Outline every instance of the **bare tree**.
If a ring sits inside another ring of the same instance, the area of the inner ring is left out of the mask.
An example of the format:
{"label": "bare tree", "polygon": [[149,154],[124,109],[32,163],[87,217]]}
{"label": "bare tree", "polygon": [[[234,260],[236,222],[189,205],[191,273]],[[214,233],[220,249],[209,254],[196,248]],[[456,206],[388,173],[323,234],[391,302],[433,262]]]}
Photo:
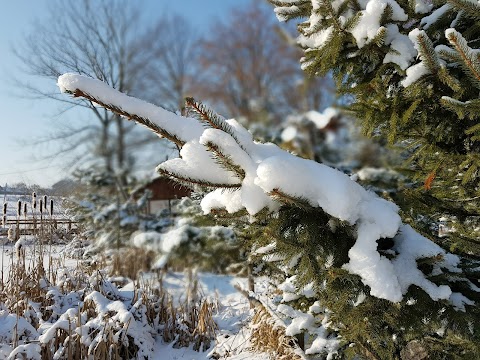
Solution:
{"label": "bare tree", "polygon": [[[23,45],[15,48],[16,53],[28,74],[53,80],[65,72],[73,72],[97,78],[107,83],[122,92],[144,98],[156,104],[173,110],[184,96],[187,88],[187,72],[196,63],[193,54],[186,49],[179,48],[189,42],[193,43],[193,36],[184,20],[180,18],[161,18],[157,22],[147,26],[140,12],[140,7],[133,2],[124,0],[112,1],[94,1],[88,0],[68,2],[58,0],[50,3],[50,18],[45,22],[37,23]],[[65,125],[46,139],[65,140],[61,151],[67,153],[75,152],[80,155],[74,158],[76,163],[91,159],[83,155],[92,151],[77,151],[86,144],[93,147],[93,154],[102,160],[104,168],[108,171],[119,171],[128,172],[132,165],[132,155],[135,149],[149,142],[143,133],[134,131],[135,125],[121,121],[119,115],[113,115],[85,100],[67,99],[45,89],[22,84],[30,92],[41,98],[50,98],[64,103],[67,109],[73,106],[81,106],[89,110],[85,114],[94,119],[92,122]],[[182,23],[181,40],[172,28],[178,23]],[[176,44],[179,40],[184,44]]]}
{"label": "bare tree", "polygon": [[167,14],[158,21],[152,33],[155,37],[152,39],[146,39],[148,43],[143,46],[146,47],[155,42],[154,55],[152,66],[156,68],[145,79],[145,88],[152,89],[157,99],[161,99],[163,107],[172,111],[182,109],[186,97],[192,95],[192,90],[196,84],[202,82],[202,77],[199,71],[197,64],[199,56],[199,47],[200,37],[194,34],[193,30],[185,18],[175,14],[171,15]]}
{"label": "bare tree", "polygon": [[300,49],[291,43],[288,28],[279,28],[277,22],[268,6],[257,0],[253,0],[242,9],[235,9],[224,22],[215,23],[212,27],[208,39],[201,44],[200,62],[207,75],[198,91],[207,100],[229,116],[243,117],[248,121],[265,121],[275,122],[293,112],[319,109],[322,104],[325,79],[307,79],[302,71],[298,62]]}

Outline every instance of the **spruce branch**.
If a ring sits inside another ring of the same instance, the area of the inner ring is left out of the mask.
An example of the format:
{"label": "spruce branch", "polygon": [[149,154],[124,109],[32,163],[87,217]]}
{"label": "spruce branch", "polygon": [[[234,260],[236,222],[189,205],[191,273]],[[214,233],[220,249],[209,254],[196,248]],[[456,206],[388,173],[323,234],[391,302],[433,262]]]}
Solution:
{"label": "spruce branch", "polygon": [[417,37],[417,42],[419,46],[419,50],[421,58],[425,63],[428,70],[433,74],[437,74],[439,70],[440,66],[438,55],[435,50],[432,42],[427,35],[422,31]]}
{"label": "spruce branch", "polygon": [[413,102],[403,114],[401,119],[401,123],[404,125],[408,123],[412,118],[413,114],[414,115],[417,108],[420,105],[421,101],[422,100],[417,99],[417,100]]}
{"label": "spruce branch", "polygon": [[329,17],[333,22],[334,26],[337,31],[342,32],[343,28],[342,24],[338,18],[338,15],[333,6],[331,1],[329,0],[320,0],[321,5],[325,8],[324,12],[326,13],[327,17]]}
{"label": "spruce branch", "polygon": [[448,198],[443,198],[444,201],[455,202],[461,203],[462,202],[470,202],[475,201],[480,199],[480,196],[475,196],[477,197],[466,198],[460,199],[458,198],[454,199]]}
{"label": "spruce branch", "polygon": [[235,164],[231,157],[231,156],[224,154],[216,144],[210,141],[205,144],[205,145],[209,151],[213,153],[218,164],[227,170],[232,172],[242,181],[245,177],[245,172],[240,165]]}
{"label": "spruce branch", "polygon": [[477,176],[479,163],[477,159],[477,161],[472,160],[472,161],[465,172],[462,178],[462,185],[465,185],[474,180]]}
{"label": "spruce branch", "polygon": [[168,170],[164,169],[160,166],[156,168],[158,172],[190,188],[191,188],[195,185],[201,186],[201,187],[217,189],[217,188],[230,189],[237,189],[241,188],[241,184],[229,184],[213,183],[207,180],[203,179],[196,179],[174,173]]}
{"label": "spruce branch", "polygon": [[243,151],[247,152],[241,143],[236,136],[234,129],[220,116],[212,110],[202,103],[197,101],[191,97],[187,97],[185,100],[186,107],[188,114],[196,115],[194,116],[204,124],[212,128],[221,130],[226,133],[230,135],[240,147]]}
{"label": "spruce branch", "polygon": [[450,75],[446,67],[441,65],[439,69],[437,74],[441,82],[449,87],[454,91],[460,96],[463,94],[464,90],[461,85],[460,81],[454,77]]}
{"label": "spruce branch", "polygon": [[[445,96],[440,99],[440,101],[443,107],[450,110],[455,112],[460,120],[466,117],[472,120],[478,118],[480,115],[480,100],[475,100],[463,102],[452,98],[447,96]],[[475,133],[480,134],[480,126],[476,125],[466,130],[466,134],[470,135]],[[476,137],[472,137],[473,140],[479,140],[478,135],[474,136]]]}
{"label": "spruce branch", "polygon": [[[476,100],[476,105],[472,106],[468,106],[470,102],[466,102],[465,105],[466,110],[470,116],[469,116],[472,120],[480,115],[480,100]],[[464,132],[468,135],[472,135],[471,139],[476,141],[480,140],[480,124],[477,123],[477,124],[471,127]]]}
{"label": "spruce branch", "polygon": [[446,36],[451,45],[454,46],[459,58],[461,67],[471,76],[474,84],[480,89],[480,60],[475,55],[474,51],[468,46],[467,42],[460,33],[452,29],[448,29],[446,35]]}
{"label": "spruce branch", "polygon": [[223,208],[214,208],[210,210],[210,214],[219,218],[227,220],[236,219],[243,217],[245,217],[249,215],[247,211],[243,209],[234,213],[228,213],[228,211]]}
{"label": "spruce branch", "polygon": [[129,120],[132,120],[146,127],[153,132],[158,135],[165,138],[174,143],[180,148],[186,143],[176,136],[161,128],[156,124],[151,121],[147,118],[142,117],[138,115],[129,113],[118,106],[111,104],[107,104],[98,99],[91,95],[79,89],[75,89],[74,91],[66,90],[66,92],[71,94],[75,97],[80,97],[88,100],[92,103],[95,103],[113,112],[114,113],[124,117]]}
{"label": "spruce branch", "polygon": [[388,23],[391,19],[393,15],[393,11],[392,7],[388,2],[380,18],[380,25],[383,25]]}
{"label": "spruce branch", "polygon": [[290,1],[282,0],[268,0],[271,4],[278,7],[279,6],[309,6],[309,4],[311,9],[311,0],[288,0]]}
{"label": "spruce branch", "polygon": [[399,120],[400,120],[398,115],[396,111],[392,112],[390,119],[390,124],[391,130],[388,134],[388,141],[391,145],[392,144],[395,142],[397,136],[397,132]]}
{"label": "spruce branch", "polygon": [[307,201],[309,200],[299,197],[295,197],[287,194],[281,191],[277,188],[274,188],[273,190],[269,192],[269,194],[273,199],[283,203],[287,205],[292,205],[305,210],[313,209],[314,207]]}
{"label": "spruce branch", "polygon": [[[379,47],[381,47],[385,44],[385,40],[387,35],[387,32],[385,27],[381,27],[378,31],[374,38],[373,38],[371,42],[375,44]],[[394,53],[396,52],[397,53],[399,52],[391,48],[390,52]]]}
{"label": "spruce branch", "polygon": [[472,1],[468,0],[449,0],[448,3],[456,9],[462,11],[466,16],[478,21],[480,20],[480,6],[478,2],[476,3]]}
{"label": "spruce branch", "polygon": [[314,24],[309,26],[305,26],[308,24],[304,23],[300,25],[306,25],[304,26],[299,26],[299,31],[305,36],[310,36],[322,30],[325,26],[325,24],[321,21],[319,21]]}
{"label": "spruce branch", "polygon": [[346,31],[351,32],[358,24],[361,18],[362,14],[361,12],[357,13],[353,16],[347,19],[344,25],[345,32]]}
{"label": "spruce branch", "polygon": [[268,0],[272,5],[276,6],[275,12],[278,18],[282,21],[287,21],[296,18],[304,17],[312,10],[312,5],[310,0],[293,0],[289,1],[273,0]]}

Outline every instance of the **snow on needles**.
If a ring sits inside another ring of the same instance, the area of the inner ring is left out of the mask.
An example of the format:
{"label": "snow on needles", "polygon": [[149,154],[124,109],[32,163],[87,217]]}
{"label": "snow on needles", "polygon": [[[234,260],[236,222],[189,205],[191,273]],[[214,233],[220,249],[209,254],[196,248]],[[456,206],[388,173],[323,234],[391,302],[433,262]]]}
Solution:
{"label": "snow on needles", "polygon": [[149,103],[126,95],[118,92],[112,94],[108,85],[100,81],[90,78],[71,73],[67,73],[59,77],[57,84],[62,92],[74,91],[76,89],[81,89],[86,93],[91,95],[95,94],[95,98],[106,104],[122,104],[121,108],[125,111],[131,114],[142,114],[142,117],[149,119],[162,128],[181,139],[190,140],[198,138],[203,131],[203,127],[196,120],[184,118],[180,125],[176,121],[176,115],[164,109]]}
{"label": "snow on needles", "polygon": [[[270,143],[266,144],[255,142],[250,134],[235,120],[227,120],[230,129],[228,133],[220,129],[204,128],[198,121],[173,114],[152,105],[120,93],[99,81],[72,74],[65,74],[58,79],[58,84],[62,90],[74,93],[77,89],[118,108],[148,119],[175,134],[185,142],[182,158],[167,161],[159,165],[159,169],[167,169],[171,173],[186,176],[192,179],[214,177],[215,183],[238,184],[237,188],[228,190],[216,189],[205,196],[201,204],[205,214],[218,207],[231,213],[245,208],[252,217],[264,208],[274,211],[281,206],[269,195],[279,192],[291,197],[304,199],[312,206],[320,208],[331,216],[356,226],[358,239],[349,252],[349,261],[343,268],[360,276],[363,282],[371,288],[371,295],[395,302],[400,301],[410,285],[414,284],[423,288],[432,299],[449,299],[452,291],[446,286],[438,286],[429,281],[416,266],[416,259],[428,256],[439,256],[444,258],[448,268],[455,269],[458,258],[446,253],[442,249],[407,226],[402,225],[397,206],[366,190],[343,173],[324,165],[297,157]],[[398,255],[392,261],[377,252],[377,241],[381,238],[393,238]],[[213,145],[236,168],[242,170],[237,172],[223,168],[205,149]],[[403,15],[393,6],[396,14]]]}
{"label": "snow on needles", "polygon": [[408,18],[403,9],[399,6],[397,2],[393,0],[370,0],[366,5],[365,10],[362,11],[362,15],[358,23],[351,32],[355,39],[359,48],[362,48],[365,44],[376,36],[380,27],[380,19],[386,7],[390,6],[392,13],[391,19],[395,21],[406,21]]}
{"label": "snow on needles", "polygon": [[[405,4],[392,0],[361,0],[357,2],[358,9],[353,10],[351,6],[345,6],[345,0],[336,0],[331,2],[333,13],[320,10],[319,2],[312,0],[313,9],[310,16],[302,25],[301,33],[297,39],[298,43],[305,48],[307,53],[312,50],[320,50],[330,41],[334,38],[339,29],[332,25],[326,25],[332,16],[336,17],[335,23],[342,28],[343,32],[350,33],[355,39],[354,43],[359,50],[372,43],[380,34],[384,33],[382,46],[389,46],[389,51],[384,55],[383,64],[391,63],[399,67],[398,72],[403,78],[399,83],[404,87],[408,87],[425,75],[430,73],[424,61],[418,62],[417,58],[419,54],[418,35],[424,34],[424,30],[428,29],[452,8],[452,4],[446,4],[435,9],[434,3],[430,0],[415,0],[408,5],[414,5],[414,12],[419,15],[420,20],[416,21],[408,16]],[[354,26],[347,26],[356,14],[361,14]],[[311,58],[302,64],[302,68],[307,68],[312,62]],[[388,7],[392,15],[382,20]],[[355,58],[360,52],[353,51],[348,55]],[[285,9],[288,9],[288,2],[285,2]],[[276,8],[278,14],[282,8]]]}

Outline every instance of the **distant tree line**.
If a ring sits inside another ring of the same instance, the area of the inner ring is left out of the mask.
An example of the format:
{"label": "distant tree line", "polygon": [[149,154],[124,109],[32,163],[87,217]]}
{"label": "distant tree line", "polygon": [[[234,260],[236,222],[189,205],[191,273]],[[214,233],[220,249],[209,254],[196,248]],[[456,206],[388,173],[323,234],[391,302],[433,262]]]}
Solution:
{"label": "distant tree line", "polygon": [[65,196],[69,195],[79,187],[79,183],[75,180],[67,178],[58,181],[49,187],[43,187],[37,184],[27,184],[24,182],[18,182],[11,184],[5,184],[4,186],[0,186],[0,196],[9,195],[30,195],[34,192],[44,195],[54,196]]}

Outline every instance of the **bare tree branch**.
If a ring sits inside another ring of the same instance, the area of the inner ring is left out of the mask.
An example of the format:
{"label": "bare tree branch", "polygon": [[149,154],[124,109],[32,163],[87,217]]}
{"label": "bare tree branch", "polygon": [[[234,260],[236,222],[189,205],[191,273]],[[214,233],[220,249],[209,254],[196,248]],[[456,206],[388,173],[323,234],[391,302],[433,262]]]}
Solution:
{"label": "bare tree branch", "polygon": [[261,121],[276,122],[295,112],[303,112],[314,109],[320,110],[322,94],[329,90],[325,88],[325,79],[307,79],[298,62],[301,50],[292,44],[284,35],[289,33],[290,28],[283,28],[279,34],[277,21],[268,7],[258,1],[252,0],[242,9],[236,9],[222,22],[216,22],[212,29],[212,35],[199,45],[201,49],[200,62],[206,75],[198,90],[203,101],[209,101],[215,108],[225,112],[227,116],[243,117],[248,121]]}
{"label": "bare tree branch", "polygon": [[[26,37],[24,43],[15,47],[14,51],[21,64],[24,72],[38,78],[49,79],[53,85],[60,74],[71,72],[96,78],[105,82],[120,91],[167,107],[172,110],[179,110],[188,89],[187,81],[191,81],[187,74],[194,74],[195,59],[193,44],[197,42],[185,20],[179,17],[161,18],[150,25],[145,22],[140,11],[141,7],[127,0],[110,1],[104,0],[94,2],[90,0],[66,3],[60,0],[52,0],[49,11],[51,18],[44,22],[35,24],[30,35]],[[138,139],[145,139],[147,144],[151,144],[152,137],[129,135],[137,132],[138,127],[119,121],[118,115],[112,114],[88,100],[71,99],[41,87],[20,82],[19,87],[29,94],[29,98],[56,100],[63,108],[57,115],[62,115],[76,105],[90,110],[92,121],[97,124],[95,132],[86,130],[91,126],[64,128],[38,141],[39,145],[48,140],[65,143],[58,151],[58,156],[78,151],[86,146],[91,147],[96,155],[103,160],[105,168],[110,171],[117,169],[124,171],[131,167],[130,158],[144,146]],[[82,155],[73,155],[78,160],[92,160]],[[87,132],[90,136],[81,136],[77,129],[82,129],[81,133]],[[76,134],[82,141],[76,141]]]}

